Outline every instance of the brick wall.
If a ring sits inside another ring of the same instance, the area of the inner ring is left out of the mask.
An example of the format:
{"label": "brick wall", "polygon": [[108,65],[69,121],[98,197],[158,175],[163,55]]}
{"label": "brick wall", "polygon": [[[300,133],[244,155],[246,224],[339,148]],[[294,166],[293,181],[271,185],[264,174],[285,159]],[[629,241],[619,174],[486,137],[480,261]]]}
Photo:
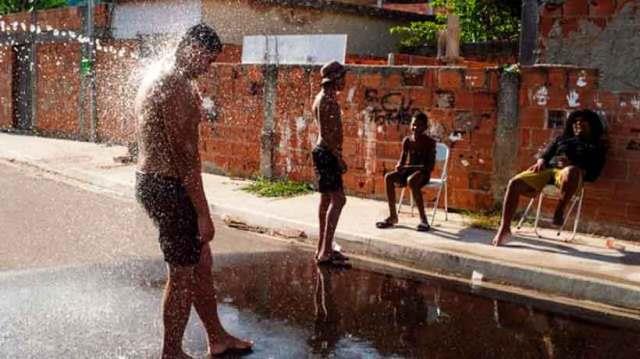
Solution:
{"label": "brick wall", "polygon": [[561,5],[541,5],[539,27],[539,63],[569,64],[600,69],[600,87],[612,91],[634,91],[640,88],[640,63],[634,61],[640,41],[637,35],[640,31],[640,3],[636,0],[565,0]]}
{"label": "brick wall", "polygon": [[[490,178],[492,166],[491,156],[496,115],[497,70],[438,67],[409,68],[389,67],[349,66],[346,89],[339,96],[343,105],[344,151],[350,170],[344,178],[348,192],[368,197],[382,197],[384,192],[383,175],[392,168],[400,155],[400,140],[409,133],[408,124],[411,112],[418,109],[429,113],[437,135],[446,139],[453,133],[461,139],[453,143],[450,166],[451,182],[449,195],[453,207],[479,209],[492,206]],[[256,174],[259,170],[260,136],[264,118],[264,80],[261,66],[215,65],[211,75],[203,81],[203,93],[214,96],[219,113],[216,123],[202,126],[202,157],[212,168],[235,174]],[[318,130],[310,110],[313,99],[320,88],[318,67],[287,66],[278,68],[274,112],[274,172],[276,176],[308,181],[314,180],[310,152],[317,138]]]}
{"label": "brick wall", "polygon": [[12,77],[13,55],[10,47],[4,46],[0,46],[0,129],[12,127],[13,121],[13,106],[12,83]]}
{"label": "brick wall", "polygon": [[[585,198],[583,213],[587,220],[603,223],[610,222],[636,228],[640,226],[640,155],[640,100],[640,93],[617,93],[600,89],[598,85],[598,76],[597,71],[564,66],[538,66],[523,69],[520,99],[520,150],[518,154],[519,169],[524,169],[532,164],[534,155],[551,139],[560,133],[567,114],[576,109],[585,108],[596,110],[605,121],[608,131],[609,148],[606,165],[600,178],[594,183],[587,184],[585,188]],[[549,211],[553,203],[549,203]]]}
{"label": "brick wall", "polygon": [[50,44],[38,44],[37,49],[37,69],[38,67],[36,92],[37,100],[36,127],[41,133],[63,136],[78,136],[80,132],[78,111],[79,99],[80,76],[79,72],[80,64],[80,45],[76,43],[52,43]]}

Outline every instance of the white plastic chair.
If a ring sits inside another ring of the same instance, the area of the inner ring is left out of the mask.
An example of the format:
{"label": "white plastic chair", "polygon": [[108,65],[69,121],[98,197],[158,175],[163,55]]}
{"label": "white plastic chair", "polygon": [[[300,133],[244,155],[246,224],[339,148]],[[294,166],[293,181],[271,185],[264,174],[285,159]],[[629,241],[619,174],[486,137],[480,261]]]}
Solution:
{"label": "white plastic chair", "polygon": [[[431,178],[428,184],[423,187],[426,188],[439,188],[434,202],[431,221],[433,225],[436,214],[437,207],[439,203],[443,189],[444,189],[444,199],[445,221],[448,221],[448,202],[447,189],[448,167],[448,163],[450,152],[449,147],[443,143],[436,143],[436,164],[442,163],[441,178]],[[402,189],[397,206],[397,212],[400,213],[405,193],[407,188],[406,186]],[[411,215],[414,216],[414,207],[413,196],[410,194]]]}
{"label": "white plastic chair", "polygon": [[[569,209],[566,211],[564,221],[561,227],[557,231],[556,236],[560,236],[565,227],[571,214],[575,211],[573,230],[571,234],[566,241],[569,242],[575,238],[580,219],[584,194],[584,186],[581,186],[571,199]],[[544,237],[538,232],[538,225],[540,217],[543,199],[546,197],[558,199],[561,196],[560,191],[555,185],[546,185],[543,189],[538,197],[538,202],[535,220],[534,223],[534,233],[540,238]],[[524,221],[536,199],[535,197],[531,199],[517,225],[516,229],[520,230]]]}

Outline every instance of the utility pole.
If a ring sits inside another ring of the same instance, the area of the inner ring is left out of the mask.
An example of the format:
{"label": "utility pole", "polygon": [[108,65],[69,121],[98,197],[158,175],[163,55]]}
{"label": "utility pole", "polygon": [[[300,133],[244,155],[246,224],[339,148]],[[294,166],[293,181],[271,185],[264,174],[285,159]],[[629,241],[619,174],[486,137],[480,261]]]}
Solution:
{"label": "utility pole", "polygon": [[29,53],[29,65],[30,69],[29,82],[29,112],[28,116],[29,130],[36,128],[37,110],[37,32],[34,30],[37,29],[37,4],[38,0],[34,0],[31,15],[31,26],[33,26],[34,31],[30,31],[29,36],[29,44],[30,48]]}
{"label": "utility pole", "polygon": [[96,98],[95,66],[95,53],[94,48],[95,40],[94,17],[95,0],[87,0],[85,5],[84,24],[84,40],[81,47],[81,83],[82,89],[80,93],[80,112],[79,110],[80,120],[81,136],[86,136],[87,139],[94,142],[97,140],[97,121]]}
{"label": "utility pole", "polygon": [[519,63],[522,65],[533,65],[535,61],[535,51],[537,42],[538,22],[538,0],[523,0],[522,2],[521,25],[519,55]]}

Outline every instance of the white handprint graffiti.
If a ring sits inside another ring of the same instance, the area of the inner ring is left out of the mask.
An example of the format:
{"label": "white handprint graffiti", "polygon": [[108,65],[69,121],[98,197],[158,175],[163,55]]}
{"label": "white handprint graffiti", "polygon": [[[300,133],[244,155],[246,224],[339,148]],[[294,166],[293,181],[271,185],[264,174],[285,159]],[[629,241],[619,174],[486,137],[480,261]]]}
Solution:
{"label": "white handprint graffiti", "polygon": [[579,95],[576,90],[571,90],[567,96],[566,97],[569,107],[573,108],[581,106],[580,105],[579,99]]}

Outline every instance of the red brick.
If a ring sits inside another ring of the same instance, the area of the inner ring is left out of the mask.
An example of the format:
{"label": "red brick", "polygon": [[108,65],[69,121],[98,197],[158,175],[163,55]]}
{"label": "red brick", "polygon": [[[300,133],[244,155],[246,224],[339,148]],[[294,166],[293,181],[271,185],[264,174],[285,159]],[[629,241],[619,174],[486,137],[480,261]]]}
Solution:
{"label": "red brick", "polygon": [[567,71],[562,68],[551,68],[548,72],[548,80],[549,86],[553,87],[562,88],[562,89],[566,88],[567,82]]}
{"label": "red brick", "polygon": [[522,71],[522,75],[521,86],[530,87],[539,87],[547,84],[548,81],[547,70],[543,68],[535,67],[528,68],[524,68]]}
{"label": "red brick", "polygon": [[487,78],[486,73],[484,69],[469,69],[465,71],[465,83],[467,88],[471,89],[475,89],[482,88],[486,87],[487,82]]}
{"label": "red brick", "polygon": [[382,79],[383,79],[381,74],[372,74],[368,73],[360,76],[360,79],[361,83],[364,87],[375,88],[380,88],[382,84]]}
{"label": "red brick", "polygon": [[563,36],[567,36],[574,32],[576,32],[579,28],[579,18],[574,17],[572,18],[562,18],[560,21],[560,28],[561,26]]}
{"label": "red brick", "polygon": [[525,107],[520,110],[520,128],[532,128],[539,129],[544,128],[547,118],[547,109],[540,107]]}
{"label": "red brick", "polygon": [[570,16],[584,16],[589,15],[589,0],[565,0],[563,7],[563,16],[567,17]]}
{"label": "red brick", "polygon": [[640,205],[627,204],[627,210],[626,208],[627,215],[627,219],[634,224],[639,225],[640,225]]}
{"label": "red brick", "polygon": [[438,70],[437,76],[438,80],[438,87],[441,89],[459,89],[462,85],[462,75],[461,70],[457,69],[451,69],[443,68]]}
{"label": "red brick", "polygon": [[614,14],[616,10],[616,0],[588,0],[589,6],[589,15],[593,17],[594,16],[602,16],[606,17]]}
{"label": "red brick", "polygon": [[401,87],[402,85],[403,80],[402,79],[402,75],[399,73],[392,73],[390,74],[384,78],[384,83],[385,87],[391,89]]}
{"label": "red brick", "polygon": [[541,36],[547,38],[557,20],[557,18],[549,17],[540,17],[539,28],[539,30],[538,30]]}
{"label": "red brick", "polygon": [[542,17],[561,17],[562,15],[562,10],[563,10],[561,5],[550,4],[546,4],[543,9],[541,16]]}

